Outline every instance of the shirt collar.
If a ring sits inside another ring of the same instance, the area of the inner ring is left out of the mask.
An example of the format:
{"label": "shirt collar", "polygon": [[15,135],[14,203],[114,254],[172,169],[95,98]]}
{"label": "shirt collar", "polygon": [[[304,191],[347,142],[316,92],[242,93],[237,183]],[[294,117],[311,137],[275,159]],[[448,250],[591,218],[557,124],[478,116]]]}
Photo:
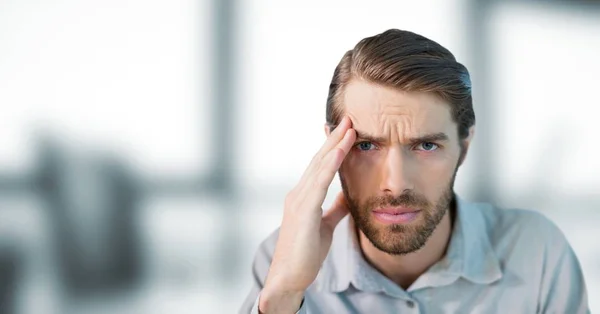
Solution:
{"label": "shirt collar", "polygon": [[[413,291],[421,288],[447,285],[461,277],[476,284],[488,284],[500,279],[502,275],[499,261],[490,243],[488,230],[489,226],[481,212],[482,208],[490,205],[484,204],[470,203],[455,195],[457,211],[454,226],[446,255],[413,283],[409,290]],[[365,261],[359,247],[353,219],[348,215],[339,224],[334,232],[331,249],[315,281],[318,289],[331,292],[340,292],[348,289],[350,283],[359,290],[375,292],[383,291],[391,295],[403,294],[402,290],[390,280],[386,278]]]}

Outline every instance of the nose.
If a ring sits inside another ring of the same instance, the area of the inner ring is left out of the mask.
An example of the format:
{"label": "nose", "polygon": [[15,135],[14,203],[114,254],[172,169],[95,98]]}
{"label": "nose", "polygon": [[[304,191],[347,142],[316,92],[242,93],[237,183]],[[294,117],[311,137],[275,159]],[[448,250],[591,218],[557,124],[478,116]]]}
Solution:
{"label": "nose", "polygon": [[414,188],[411,178],[411,174],[414,170],[410,163],[410,156],[400,147],[395,146],[390,148],[387,152],[386,158],[383,161],[381,172],[380,190],[385,194],[398,195],[408,192]]}

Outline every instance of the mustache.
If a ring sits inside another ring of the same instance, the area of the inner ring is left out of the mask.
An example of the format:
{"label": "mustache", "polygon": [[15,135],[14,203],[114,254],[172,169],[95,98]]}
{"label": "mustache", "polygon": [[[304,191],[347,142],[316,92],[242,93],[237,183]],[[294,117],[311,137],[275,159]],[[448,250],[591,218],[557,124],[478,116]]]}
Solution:
{"label": "mustache", "polygon": [[388,207],[398,207],[421,208],[425,208],[430,205],[426,198],[420,195],[409,192],[397,196],[389,195],[373,197],[368,200],[365,204],[367,208]]}

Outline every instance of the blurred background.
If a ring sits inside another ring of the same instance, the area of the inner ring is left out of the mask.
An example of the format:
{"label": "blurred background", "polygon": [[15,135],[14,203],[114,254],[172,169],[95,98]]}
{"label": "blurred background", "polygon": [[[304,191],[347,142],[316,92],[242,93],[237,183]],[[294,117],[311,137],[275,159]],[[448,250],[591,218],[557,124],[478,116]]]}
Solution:
{"label": "blurred background", "polygon": [[[586,279],[592,312],[600,310],[600,147],[595,143],[600,132],[598,90],[600,65],[600,4],[592,1],[507,1],[479,0],[391,1],[127,0],[0,0],[0,313],[236,313],[250,288],[252,259],[259,243],[280,224],[283,201],[324,139],[323,126],[328,85],[338,60],[359,40],[393,27],[414,31],[445,45],[472,73],[478,130],[466,163],[459,172],[455,190],[466,199],[541,211],[561,228],[577,253]],[[330,196],[341,190],[337,178],[330,190]]]}

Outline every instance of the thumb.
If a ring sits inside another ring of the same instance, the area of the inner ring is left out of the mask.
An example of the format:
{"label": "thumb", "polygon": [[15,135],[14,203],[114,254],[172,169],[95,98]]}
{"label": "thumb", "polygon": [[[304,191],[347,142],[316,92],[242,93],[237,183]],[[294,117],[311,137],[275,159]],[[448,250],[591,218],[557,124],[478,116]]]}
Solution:
{"label": "thumb", "polygon": [[349,213],[349,209],[343,192],[340,192],[337,196],[333,204],[329,210],[323,215],[322,221],[329,227],[333,230],[342,219]]}

